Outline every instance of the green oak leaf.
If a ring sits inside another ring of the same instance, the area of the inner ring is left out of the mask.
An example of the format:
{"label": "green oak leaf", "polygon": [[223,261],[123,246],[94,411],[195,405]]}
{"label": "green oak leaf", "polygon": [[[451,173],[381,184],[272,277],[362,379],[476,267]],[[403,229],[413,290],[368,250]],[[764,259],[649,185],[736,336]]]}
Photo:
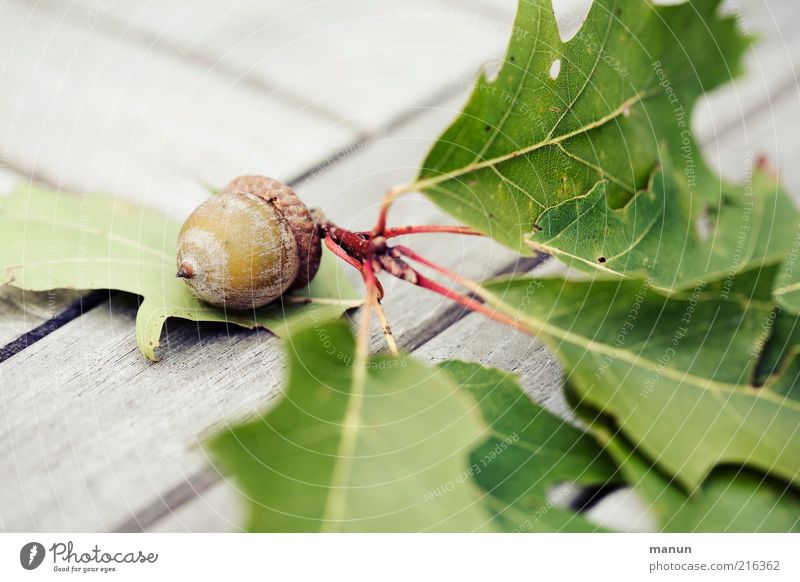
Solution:
{"label": "green oak leaf", "polygon": [[415,182],[403,189],[421,191],[450,214],[516,250],[542,249],[570,259],[576,268],[651,277],[656,285],[667,288],[690,288],[705,270],[743,270],[788,247],[783,233],[787,224],[796,224],[798,215],[784,194],[759,175],[755,188],[727,185],[706,166],[689,122],[694,104],[702,95],[734,78],[741,70],[741,57],[751,42],[738,31],[734,17],[718,15],[720,0],[695,0],[676,6],[657,6],[648,0],[595,0],[578,35],[564,43],[560,38],[550,0],[521,0],[506,58],[495,80],[482,73],[463,112],[432,147]]}
{"label": "green oak leaf", "polygon": [[712,471],[697,490],[688,496],[677,483],[673,482],[638,451],[604,419],[595,417],[590,429],[606,444],[606,451],[616,462],[625,478],[647,503],[649,512],[657,519],[660,531],[681,533],[692,532],[800,532],[800,490],[784,482],[744,468],[722,467]]}
{"label": "green oak leaf", "polygon": [[342,322],[323,322],[292,334],[288,342],[289,376],[283,399],[276,407],[257,418],[231,427],[213,437],[209,445],[217,464],[234,478],[247,500],[249,531],[472,531],[498,529],[506,531],[591,531],[599,529],[571,510],[555,506],[548,496],[550,489],[563,482],[600,485],[615,478],[615,465],[590,437],[530,401],[511,374],[475,364],[451,361],[431,369],[407,357],[374,356],[366,362],[363,383],[356,371],[353,336]]}
{"label": "green oak leaf", "polygon": [[554,486],[565,482],[587,485],[600,485],[618,479],[616,467],[607,455],[590,436],[531,401],[513,376],[500,370],[488,368],[472,363],[448,361],[439,366],[464,390],[474,398],[490,431],[490,438],[472,451],[468,473],[489,495],[489,507],[505,531],[520,532],[575,532],[596,531],[598,527],[568,508],[560,507],[552,497]]}
{"label": "green oak leaf", "polygon": [[341,315],[344,311],[360,304],[359,296],[347,279],[339,274],[336,262],[330,256],[324,257],[320,272],[308,287],[254,312],[232,312],[214,308],[194,297],[186,286],[175,277],[175,250],[180,224],[161,213],[119,198],[100,195],[77,195],[21,185],[10,196],[0,196],[0,284],[6,283],[27,290],[41,291],[58,288],[86,289],[111,289],[137,294],[143,298],[137,314],[136,333],[138,345],[147,358],[154,360],[164,321],[171,317],[200,321],[226,322],[250,328],[263,327],[283,336],[295,327]]}
{"label": "green oak leaf", "polygon": [[[754,174],[748,198],[738,196],[737,189],[723,185],[721,203],[711,204],[701,196],[685,196],[679,189],[682,170],[671,162],[668,152],[663,151],[662,166],[654,175],[647,189],[639,192],[621,209],[612,209],[606,204],[609,182],[599,182],[586,196],[543,212],[529,242],[538,250],[552,254],[572,267],[598,269],[613,275],[648,278],[653,286],[668,290],[733,275],[745,267],[775,262],[786,256],[799,216],[788,196],[768,172],[759,170]],[[714,224],[716,232],[704,232],[695,224],[696,216],[707,217],[707,224]],[[718,236],[726,232],[731,236]]]}
{"label": "green oak leaf", "polygon": [[493,529],[490,512],[485,508],[479,488],[465,476],[470,452],[487,431],[469,397],[445,374],[404,357],[373,356],[359,366],[350,328],[343,322],[327,322],[293,333],[288,342],[289,376],[283,399],[262,417],[234,426],[214,437],[209,446],[222,469],[232,474],[248,499],[249,531],[299,532],[320,531],[479,531]]}
{"label": "green oak leaf", "polygon": [[670,517],[664,521],[663,532],[737,532],[746,533],[769,532],[800,532],[800,495],[795,488],[789,487],[780,481],[762,477],[752,472],[729,469],[714,471],[704,482],[697,494],[680,503]]}
{"label": "green oak leaf", "polygon": [[800,317],[780,309],[776,307],[763,322],[761,336],[764,343],[763,354],[756,371],[757,376],[756,383],[764,389],[800,402],[800,343]]}
{"label": "green oak leaf", "polygon": [[794,482],[800,482],[800,403],[774,391],[754,386],[763,345],[762,330],[774,306],[768,291],[777,271],[777,265],[737,275],[731,286],[700,282],[690,294],[672,297],[652,288],[644,280],[584,281],[517,279],[496,281],[486,285],[487,299],[516,320],[516,325],[538,336],[558,355],[568,372],[567,380],[579,400],[612,417],[622,431],[663,470],[691,490],[697,488],[712,468],[720,464],[743,464]]}
{"label": "green oak leaf", "polygon": [[[796,315],[800,315],[800,230],[798,227],[791,235],[791,245],[784,261],[782,270],[774,285],[773,292],[777,302],[783,311]],[[800,228],[800,223],[795,225]]]}

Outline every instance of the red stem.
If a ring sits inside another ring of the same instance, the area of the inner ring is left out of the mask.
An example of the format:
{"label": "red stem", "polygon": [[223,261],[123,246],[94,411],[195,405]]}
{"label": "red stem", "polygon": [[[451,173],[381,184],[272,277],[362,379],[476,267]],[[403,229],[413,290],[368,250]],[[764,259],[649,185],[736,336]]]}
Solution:
{"label": "red stem", "polygon": [[328,223],[325,227],[326,237],[328,237],[340,247],[349,255],[358,261],[364,262],[370,254],[370,239],[359,233],[355,232],[339,227],[332,223]]}
{"label": "red stem", "polygon": [[372,232],[372,236],[382,236],[385,232],[388,211],[394,199],[395,194],[391,190],[384,198],[382,201],[380,210],[378,220]]}
{"label": "red stem", "polygon": [[[484,236],[484,234],[469,227],[463,226],[448,226],[433,225],[429,226],[411,226],[391,228],[385,229],[383,233],[384,238],[388,239],[399,236],[411,234],[436,233],[444,233],[457,234],[471,236]],[[368,236],[372,234],[371,232],[360,232],[361,235]]]}
{"label": "red stem", "polygon": [[326,235],[323,239],[326,245],[335,255],[349,264],[361,272],[362,270],[363,264],[351,256],[328,235]]}
{"label": "red stem", "polygon": [[[362,269],[362,277],[365,284],[366,290],[368,297],[371,297],[373,291],[376,291],[378,282],[377,277],[376,277],[371,264],[365,263]],[[378,292],[378,297],[382,296]]]}
{"label": "red stem", "polygon": [[470,280],[431,261],[419,255],[411,249],[402,245],[395,245],[392,248],[410,259],[427,267],[465,286],[478,287],[477,283]]}
{"label": "red stem", "polygon": [[[426,232],[443,232],[477,236],[482,234],[468,227],[433,226],[407,227],[384,229],[380,221],[374,233],[355,232],[340,228],[330,222],[324,226],[324,240],[327,247],[335,254],[360,271],[370,294],[373,289],[377,291],[378,302],[384,297],[384,291],[373,270],[371,261],[374,257],[373,240],[382,234],[386,238],[408,234],[414,234]],[[409,266],[416,279],[413,283],[443,296],[471,310],[482,314],[491,319],[516,329],[516,322],[511,318],[489,308],[483,303],[454,291],[420,274]],[[442,274],[467,287],[473,283],[469,280],[416,254],[413,250],[403,246],[396,246],[391,248],[405,256]],[[383,252],[388,248],[383,244]],[[385,219],[385,211],[381,217]],[[388,203],[383,210],[388,209]]]}
{"label": "red stem", "polygon": [[[330,231],[327,231],[326,235],[323,239],[327,247],[337,256],[349,264],[362,273],[362,279],[364,276],[364,269],[365,263],[360,261],[349,254],[345,249],[338,245],[330,235]],[[385,293],[382,285],[373,274],[373,278],[375,282],[375,286],[377,290],[379,300],[383,299]],[[343,231],[338,229],[343,232],[350,232],[348,231]]]}
{"label": "red stem", "polygon": [[517,325],[516,321],[487,307],[486,305],[466,296],[460,294],[451,290],[432,280],[418,273],[416,285],[430,290],[446,297],[473,311],[478,312],[493,320],[516,329]]}

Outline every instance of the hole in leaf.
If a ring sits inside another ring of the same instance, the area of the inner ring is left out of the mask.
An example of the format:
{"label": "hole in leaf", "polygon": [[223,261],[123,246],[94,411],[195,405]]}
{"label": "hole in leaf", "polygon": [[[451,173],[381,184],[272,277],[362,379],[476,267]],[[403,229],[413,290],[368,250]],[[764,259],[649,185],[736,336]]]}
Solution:
{"label": "hole in leaf", "polygon": [[706,205],[696,219],[695,224],[696,231],[700,241],[706,241],[714,230],[715,216],[717,212],[716,209],[708,205]]}
{"label": "hole in leaf", "polygon": [[572,482],[562,482],[549,487],[547,493],[547,499],[550,504],[556,507],[566,508],[571,507],[572,504],[581,494],[582,487],[576,483]]}
{"label": "hole in leaf", "polygon": [[624,486],[619,483],[609,483],[598,485],[581,485],[574,483],[569,483],[575,487],[575,494],[570,501],[569,506],[572,510],[584,512],[591,509],[606,497]]}
{"label": "hole in leaf", "polygon": [[549,75],[551,79],[556,80],[560,74],[561,64],[561,59],[557,57],[552,63],[549,71]]}
{"label": "hole in leaf", "polygon": [[649,504],[635,491],[627,486],[612,492],[600,499],[582,515],[594,523],[610,529],[631,532],[650,532],[658,530],[658,523]]}
{"label": "hole in leaf", "polygon": [[604,256],[602,256],[597,259],[600,264],[605,263],[607,262],[607,258]]}
{"label": "hole in leaf", "polygon": [[482,68],[482,73],[488,83],[493,83],[497,78],[499,74],[502,67],[502,62],[498,60],[496,60],[485,63]]}
{"label": "hole in leaf", "polygon": [[592,4],[593,0],[562,0],[558,2],[553,2],[553,7],[561,40],[564,42],[571,40],[580,30],[587,16]]}

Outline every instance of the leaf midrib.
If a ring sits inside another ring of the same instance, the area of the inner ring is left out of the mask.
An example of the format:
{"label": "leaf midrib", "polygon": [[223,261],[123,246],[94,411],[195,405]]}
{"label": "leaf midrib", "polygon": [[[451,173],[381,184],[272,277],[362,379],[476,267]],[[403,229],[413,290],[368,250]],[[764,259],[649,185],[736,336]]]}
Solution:
{"label": "leaf midrib", "polygon": [[[361,429],[360,423],[362,415],[364,390],[366,383],[366,359],[364,355],[357,352],[353,365],[353,371],[350,383],[350,394],[342,424],[342,431],[336,455],[337,462],[333,469],[329,491],[322,514],[322,523],[320,528],[322,532],[334,532],[339,531],[339,526],[345,512],[346,506],[347,489],[345,484],[352,471],[354,457],[358,434]],[[366,313],[361,317],[367,317]]]}
{"label": "leaf midrib", "polygon": [[524,156],[539,149],[560,143],[604,125],[623,115],[626,110],[647,99],[656,95],[661,91],[661,87],[656,85],[625,100],[617,108],[606,115],[579,128],[556,137],[551,137],[521,149],[479,162],[474,162],[455,170],[436,176],[413,182],[399,189],[399,193],[418,191],[423,191],[439,184],[482,169],[496,166],[510,160]]}
{"label": "leaf midrib", "polygon": [[[600,354],[624,361],[633,366],[647,370],[654,371],[659,370],[661,374],[675,380],[679,385],[688,384],[698,389],[713,392],[726,392],[766,401],[781,407],[788,408],[800,413],[800,401],[794,401],[781,397],[771,392],[764,391],[754,394],[741,390],[739,386],[721,382],[669,367],[658,368],[658,363],[646,357],[631,353],[627,350],[614,349],[602,343],[547,323],[539,319],[528,316],[521,319],[530,325],[530,331],[545,337],[556,338],[581,348],[593,354]],[[494,304],[502,311],[515,317],[520,314],[502,302]],[[550,346],[556,352],[561,351],[556,344]]]}
{"label": "leaf midrib", "polygon": [[[35,220],[21,220],[17,222],[24,226],[30,226],[37,223],[44,226],[51,227],[57,226],[62,228],[98,236],[130,247],[156,256],[162,259],[166,264],[171,264],[174,258],[169,256],[164,252],[155,247],[151,247],[143,244],[131,238],[115,234],[105,229],[58,220],[45,221]],[[15,222],[13,218],[8,222]]]}

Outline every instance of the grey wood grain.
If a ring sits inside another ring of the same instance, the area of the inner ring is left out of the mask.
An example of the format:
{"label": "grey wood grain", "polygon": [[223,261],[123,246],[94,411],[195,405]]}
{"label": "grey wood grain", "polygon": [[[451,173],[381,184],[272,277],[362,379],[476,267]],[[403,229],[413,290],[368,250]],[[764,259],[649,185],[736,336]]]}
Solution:
{"label": "grey wood grain", "polygon": [[[242,497],[235,484],[221,477],[206,489],[193,489],[191,499],[183,504],[171,505],[153,521],[143,520],[142,530],[151,533],[199,532],[210,533],[240,532],[247,517]],[[131,529],[136,529],[136,523],[131,523]]]}
{"label": "grey wood grain", "polygon": [[10,286],[0,287],[0,344],[0,353],[2,353],[2,347],[23,335],[55,318],[80,297],[81,293],[76,291],[59,289],[46,292],[36,292],[24,291]]}
{"label": "grey wood grain", "polygon": [[399,3],[386,0],[272,0],[268,2],[234,2],[223,8],[214,0],[174,0],[167,2],[80,0],[72,4],[54,0],[39,2],[57,14],[67,14],[71,19],[102,24],[105,30],[121,39],[134,38],[153,48],[186,53],[212,70],[226,71],[232,79],[257,86],[266,92],[323,113],[332,119],[365,134],[383,128],[407,107],[436,100],[444,78],[475,70],[481,62],[501,55],[509,32],[497,26],[495,19],[480,15],[477,2],[442,0],[405,0]]}
{"label": "grey wood grain", "polygon": [[203,182],[222,186],[239,173],[265,172],[285,180],[302,173],[357,138],[354,132],[297,104],[287,102],[200,65],[178,53],[170,55],[105,34],[96,27],[72,22],[29,3],[5,2],[0,27],[0,133],[3,137],[3,163],[51,184],[73,191],[103,191],[131,198],[182,217],[207,196]]}

